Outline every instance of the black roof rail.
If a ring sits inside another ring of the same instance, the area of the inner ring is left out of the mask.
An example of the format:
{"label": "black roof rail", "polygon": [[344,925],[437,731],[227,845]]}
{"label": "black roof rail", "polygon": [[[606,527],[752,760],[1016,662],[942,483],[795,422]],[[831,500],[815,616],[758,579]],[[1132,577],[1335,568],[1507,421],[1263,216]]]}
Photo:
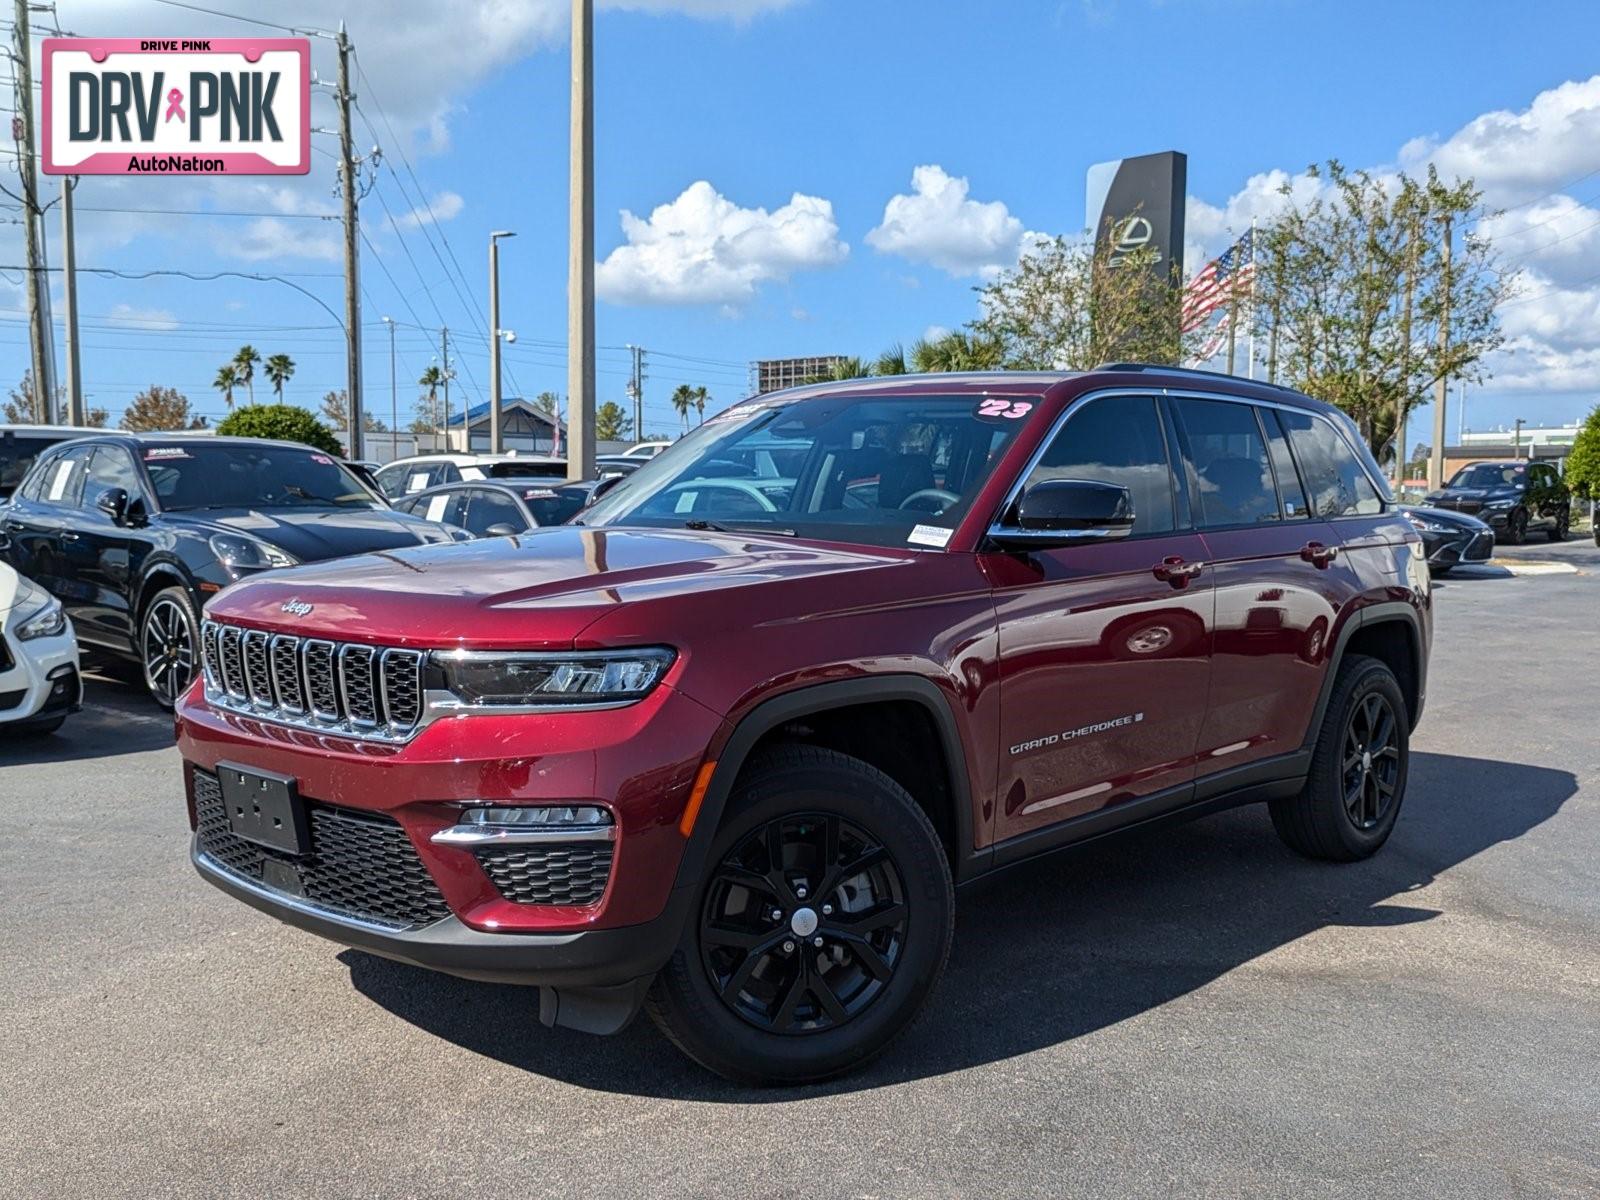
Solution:
{"label": "black roof rail", "polygon": [[1303,394],[1285,385],[1266,381],[1243,378],[1223,372],[1197,368],[1176,366],[1165,364],[1126,361],[1101,363],[1095,367],[1095,371],[1157,372],[1210,379],[1222,378],[1288,392],[1297,396]]}

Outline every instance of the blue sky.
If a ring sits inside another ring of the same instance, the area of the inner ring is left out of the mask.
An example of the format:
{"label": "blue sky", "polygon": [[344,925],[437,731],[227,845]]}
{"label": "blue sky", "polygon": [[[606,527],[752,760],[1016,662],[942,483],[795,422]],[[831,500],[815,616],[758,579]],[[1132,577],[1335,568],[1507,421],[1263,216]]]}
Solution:
{"label": "blue sky", "polygon": [[[810,353],[869,354],[970,319],[983,273],[1012,260],[1022,231],[1075,232],[1083,225],[1084,170],[1095,161],[1174,147],[1189,154],[1192,261],[1216,253],[1270,201],[1277,175],[1328,157],[1376,168],[1432,162],[1482,178],[1493,204],[1517,207],[1495,229],[1527,271],[1523,300],[1506,314],[1512,347],[1494,363],[1496,379],[1469,394],[1468,426],[1566,422],[1595,403],[1600,382],[1600,184],[1600,138],[1600,78],[1592,80],[1600,12],[1593,3],[1539,4],[1536,19],[1500,4],[1293,3],[1282,0],[1017,0],[980,6],[951,0],[602,0],[597,22],[597,214],[601,399],[623,399],[627,342],[648,347],[647,427],[671,428],[668,394],[678,382],[706,384],[719,404],[739,397],[751,358]],[[487,231],[517,230],[502,251],[503,324],[520,338],[507,354],[507,393],[564,390],[567,78],[563,0],[486,4],[449,0],[352,0],[342,7],[366,73],[360,102],[388,156],[363,207],[367,404],[388,420],[390,356],[381,316],[460,332],[460,389],[478,398],[488,379],[482,329]],[[202,413],[221,415],[214,370],[242,341],[298,360],[288,398],[309,404],[343,383],[341,334],[323,309],[283,284],[82,278],[85,390],[115,415],[147,383],[179,386]],[[332,212],[330,156],[319,152],[306,181],[86,180],[77,194],[81,266],[281,273],[340,310],[336,224],[302,214]],[[81,35],[245,35],[250,27],[141,0],[59,0],[60,25]],[[17,273],[0,276],[0,384],[20,378],[27,354]],[[205,0],[208,8],[326,28],[340,10],[313,0]],[[402,327],[397,342],[403,424],[437,336]],[[202,217],[97,211],[104,208],[224,210],[284,215]],[[901,236],[873,235],[894,196],[903,196]],[[19,227],[2,225],[0,263],[22,262]],[[438,220],[413,219],[421,186]],[[313,124],[332,125],[331,105],[316,100]],[[325,43],[313,44],[318,69],[332,76]],[[58,224],[51,210],[51,256],[59,263]]]}

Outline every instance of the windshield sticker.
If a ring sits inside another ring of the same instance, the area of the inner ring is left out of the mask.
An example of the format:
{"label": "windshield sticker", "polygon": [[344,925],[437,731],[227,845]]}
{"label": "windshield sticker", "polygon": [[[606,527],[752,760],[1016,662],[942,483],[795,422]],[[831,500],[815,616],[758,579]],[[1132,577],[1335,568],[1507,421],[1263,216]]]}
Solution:
{"label": "windshield sticker", "polygon": [[405,489],[408,494],[422,491],[426,489],[429,476],[427,472],[419,472],[409,476]]}
{"label": "windshield sticker", "polygon": [[685,491],[678,496],[674,506],[674,512],[680,514],[693,512],[699,494],[694,491]]}
{"label": "windshield sticker", "polygon": [[764,406],[762,404],[748,403],[735,406],[711,418],[709,422],[721,422],[739,419],[750,415],[761,410]]}
{"label": "windshield sticker", "polygon": [[975,416],[982,418],[999,418],[1013,420],[1022,418],[1032,411],[1035,403],[1028,401],[1016,401],[1003,398],[987,398],[980,401],[975,410]]}
{"label": "windshield sticker", "polygon": [[947,545],[955,530],[928,525],[918,524],[912,530],[906,539],[909,544],[942,548]]}
{"label": "windshield sticker", "polygon": [[186,459],[190,457],[189,453],[183,447],[152,447],[145,450],[145,461],[155,461],[167,459]]}
{"label": "windshield sticker", "polygon": [[69,481],[78,460],[69,457],[56,464],[56,468],[52,477],[48,495],[48,500],[57,501],[63,498]]}
{"label": "windshield sticker", "polygon": [[430,498],[425,517],[428,521],[441,521],[451,498],[449,495],[439,495]]}
{"label": "windshield sticker", "polygon": [[313,453],[310,457],[312,461],[324,465],[333,465],[331,459],[325,455]]}

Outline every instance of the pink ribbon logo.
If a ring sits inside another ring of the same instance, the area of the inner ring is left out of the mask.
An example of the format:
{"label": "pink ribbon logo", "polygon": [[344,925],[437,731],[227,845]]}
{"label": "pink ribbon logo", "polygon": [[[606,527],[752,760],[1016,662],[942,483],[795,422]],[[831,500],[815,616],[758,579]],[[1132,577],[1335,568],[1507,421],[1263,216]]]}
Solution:
{"label": "pink ribbon logo", "polygon": [[172,88],[168,95],[169,105],[165,115],[164,122],[168,122],[176,116],[181,122],[187,119],[182,106],[183,94],[179,88]]}

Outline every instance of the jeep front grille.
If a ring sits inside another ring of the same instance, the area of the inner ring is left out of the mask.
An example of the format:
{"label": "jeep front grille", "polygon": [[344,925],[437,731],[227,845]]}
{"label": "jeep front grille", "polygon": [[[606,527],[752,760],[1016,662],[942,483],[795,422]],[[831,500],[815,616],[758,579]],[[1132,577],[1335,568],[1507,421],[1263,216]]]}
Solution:
{"label": "jeep front grille", "polygon": [[299,727],[368,738],[399,739],[413,734],[423,715],[423,671],[425,656],[421,651],[264,633],[208,620],[202,624],[202,643],[207,699],[217,707]]}

